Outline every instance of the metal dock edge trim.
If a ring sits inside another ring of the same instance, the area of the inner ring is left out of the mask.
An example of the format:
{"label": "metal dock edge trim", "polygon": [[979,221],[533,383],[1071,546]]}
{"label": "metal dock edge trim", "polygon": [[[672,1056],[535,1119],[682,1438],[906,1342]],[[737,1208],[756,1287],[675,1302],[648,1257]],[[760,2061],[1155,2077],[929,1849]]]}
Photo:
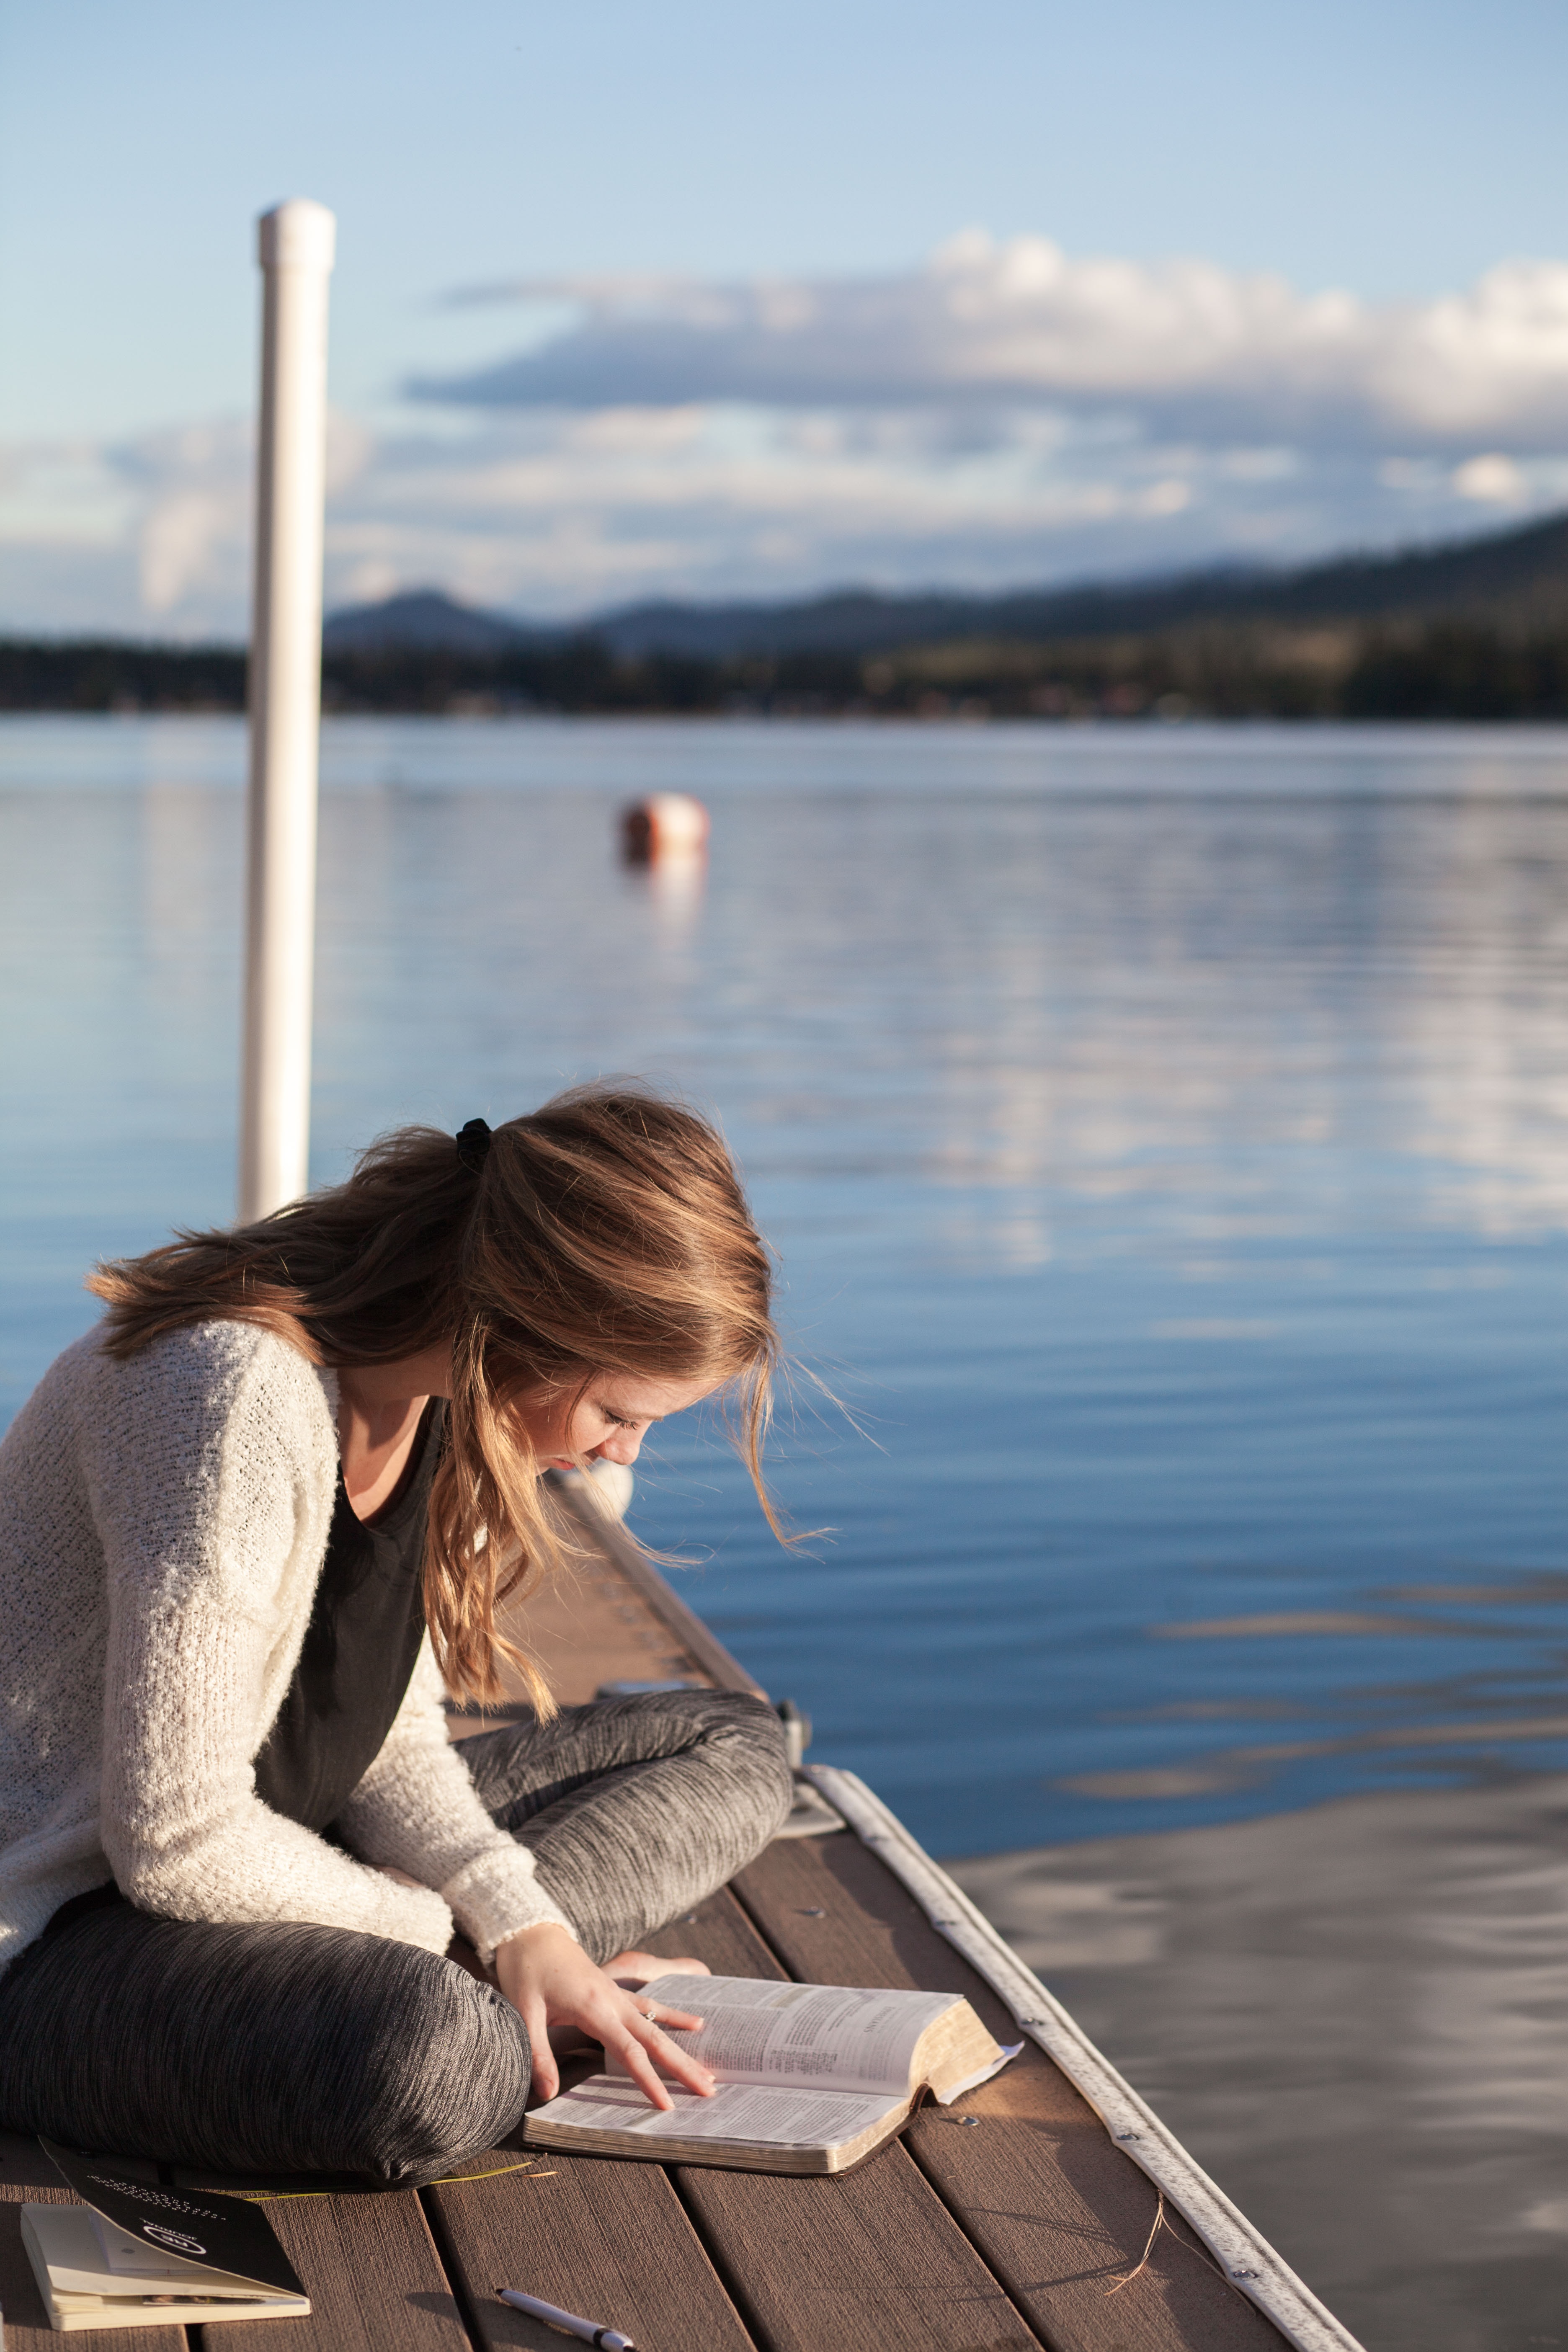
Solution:
{"label": "metal dock edge trim", "polygon": [[900,1880],[933,1925],[992,1987],[1027,2034],[1047,2053],[1098,2114],[1118,2145],[1145,2172],[1207,2245],[1234,2285],[1251,2299],[1300,2352],[1363,2352],[1363,2347],[1293,2273],[1274,2249],[1209,2178],[955,1883],[930,1858],[904,1825],[858,1776],[846,1769],[807,1763],[803,1771]]}

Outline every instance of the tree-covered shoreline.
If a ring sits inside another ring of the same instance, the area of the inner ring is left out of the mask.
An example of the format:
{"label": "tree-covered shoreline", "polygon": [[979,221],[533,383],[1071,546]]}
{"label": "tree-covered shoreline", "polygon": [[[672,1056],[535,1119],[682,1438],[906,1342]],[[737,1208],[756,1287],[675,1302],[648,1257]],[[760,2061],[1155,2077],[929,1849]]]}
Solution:
{"label": "tree-covered shoreline", "polygon": [[[1531,630],[1458,618],[1283,627],[1268,622],[1204,622],[1147,634],[1047,640],[961,638],[864,656],[828,649],[709,660],[688,653],[618,656],[595,636],[476,654],[427,646],[326,654],[322,701],[327,712],[421,715],[645,714],[1068,719],[1103,718],[1550,721],[1568,719],[1568,626]],[[12,712],[240,711],[245,706],[247,656],[241,646],[174,645],[98,637],[77,639],[0,638],[0,709]]]}

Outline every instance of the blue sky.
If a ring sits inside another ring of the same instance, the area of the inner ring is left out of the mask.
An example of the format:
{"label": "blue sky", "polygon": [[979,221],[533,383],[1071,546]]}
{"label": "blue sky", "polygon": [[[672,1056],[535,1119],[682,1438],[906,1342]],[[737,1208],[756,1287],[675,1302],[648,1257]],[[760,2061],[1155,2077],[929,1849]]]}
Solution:
{"label": "blue sky", "polygon": [[0,24],[0,294],[9,331],[0,393],[0,625],[234,633],[243,627],[257,299],[251,220],[283,194],[313,194],[338,213],[329,593],[339,599],[427,581],[525,611],[570,612],[649,593],[780,595],[848,578],[981,585],[1400,541],[1504,523],[1568,500],[1568,222],[1560,122],[1568,15],[1543,5],[1152,5],[929,6],[799,0],[789,9],[597,0],[572,11],[461,0],[441,8],[281,0],[263,16],[172,0],[60,0]]}

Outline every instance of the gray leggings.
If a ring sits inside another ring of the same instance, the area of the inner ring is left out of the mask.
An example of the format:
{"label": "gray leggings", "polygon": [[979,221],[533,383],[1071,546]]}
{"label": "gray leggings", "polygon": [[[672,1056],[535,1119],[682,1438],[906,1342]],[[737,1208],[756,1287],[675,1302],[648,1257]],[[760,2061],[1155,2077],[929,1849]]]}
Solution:
{"label": "gray leggings", "polygon": [[[160,1920],[107,1891],[72,1906],[0,1978],[0,2126],[84,2148],[206,2169],[251,2173],[332,2172],[381,2185],[434,2179],[506,2137],[522,2115],[531,2073],[530,2043],[519,2015],[500,1995],[448,1959],[376,1937],[302,1923],[211,1924]],[[492,1817],[535,1853],[538,1876],[600,1962],[637,1942],[710,1894],[763,1847],[787,1811],[791,1788],[779,1721],[761,1700],[728,1693],[680,1690],[564,1709],[554,1724],[498,1727],[464,1744],[475,1783]]]}

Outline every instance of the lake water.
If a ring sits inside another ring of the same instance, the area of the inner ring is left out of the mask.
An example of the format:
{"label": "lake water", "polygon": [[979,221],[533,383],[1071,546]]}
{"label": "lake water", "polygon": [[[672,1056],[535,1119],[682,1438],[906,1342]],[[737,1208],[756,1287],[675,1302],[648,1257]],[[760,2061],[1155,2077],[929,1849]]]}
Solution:
{"label": "lake water", "polygon": [[[1325,2296],[1379,2346],[1480,2348],[1547,2341],[1543,2279],[1568,2312],[1568,2124],[1500,2060],[1479,2158],[1464,2128],[1499,2017],[1533,2017],[1568,1963],[1501,1931],[1486,1851],[1525,1853],[1521,1920],[1552,1894],[1549,1793],[1568,1764],[1568,1455],[1562,1442],[1568,1247],[1568,733],[339,721],[325,729],[314,1174],[336,1176],[354,1144],[400,1118],[502,1118],[575,1077],[620,1069],[668,1077],[719,1111],[783,1263],[784,1315],[804,1370],[778,1450],[777,1486],[798,1525],[833,1530],[793,1559],[777,1552],[712,1431],[673,1425],[639,1471],[638,1531],[700,1561],[681,1588],[765,1683],[815,1717],[817,1754],[861,1771],[977,1888],[1044,1955],[1069,1914],[1143,1927],[1136,1960],[1068,1938],[1074,2003]],[[238,983],[242,733],[226,720],[0,721],[5,1140],[0,1252],[5,1414],[89,1313],[77,1284],[89,1261],[232,1213]],[[648,788],[699,792],[715,826],[707,872],[627,874],[615,855],[616,810]],[[1389,2212],[1426,2217],[1367,2253],[1379,2189],[1344,2205],[1334,2113],[1360,2136],[1371,2080],[1384,2084]],[[1415,1980],[1490,1992],[1460,2058],[1387,1990]],[[1302,1980],[1320,1948],[1285,1902],[1309,1894],[1351,1972],[1326,2039]],[[1190,1990],[1222,1948],[1247,1976],[1247,2033]],[[1428,2193],[1445,2146],[1462,2162],[1467,2204]],[[1442,1901],[1427,1900],[1415,1855],[1450,1858]]]}

